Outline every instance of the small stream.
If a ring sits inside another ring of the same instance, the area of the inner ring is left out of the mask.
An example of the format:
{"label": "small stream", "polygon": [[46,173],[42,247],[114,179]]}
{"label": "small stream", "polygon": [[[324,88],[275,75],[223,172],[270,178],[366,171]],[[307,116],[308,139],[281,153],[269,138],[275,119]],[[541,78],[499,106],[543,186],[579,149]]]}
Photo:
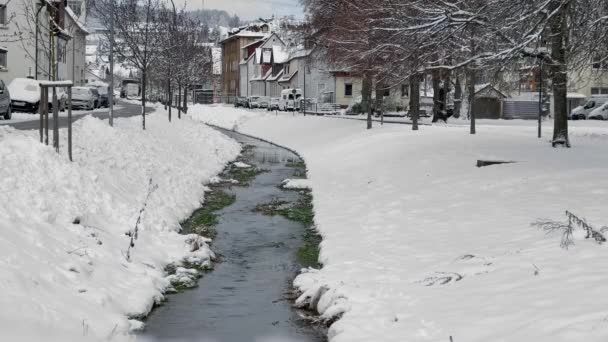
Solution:
{"label": "small stream", "polygon": [[217,342],[319,342],[327,340],[325,330],[306,321],[294,309],[288,295],[293,279],[302,266],[298,260],[297,253],[303,243],[303,237],[308,227],[301,223],[289,220],[280,215],[270,216],[253,211],[258,205],[275,201],[296,202],[301,199],[302,193],[283,190],[278,187],[285,178],[303,178],[305,173],[293,167],[294,161],[301,164],[301,160],[293,153],[285,149],[229,131],[221,131],[248,147],[241,160],[264,171],[250,181],[248,186],[222,186],[221,190],[236,197],[235,203],[216,212],[219,221],[215,227],[217,235],[211,248],[222,257],[212,271],[206,274],[199,280],[198,287],[168,296],[168,301],[153,311],[147,320],[142,336],[153,341]]}

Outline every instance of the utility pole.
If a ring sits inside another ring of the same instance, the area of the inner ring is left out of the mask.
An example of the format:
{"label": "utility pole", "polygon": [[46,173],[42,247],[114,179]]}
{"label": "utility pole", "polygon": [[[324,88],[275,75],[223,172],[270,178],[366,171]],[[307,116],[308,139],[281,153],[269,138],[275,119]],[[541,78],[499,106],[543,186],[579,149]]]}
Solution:
{"label": "utility pole", "polygon": [[114,9],[114,0],[110,0],[110,52],[109,56],[110,70],[110,80],[108,88],[109,121],[110,126],[113,126],[113,122],[114,110],[113,111],[114,100],[113,95],[114,97]]}

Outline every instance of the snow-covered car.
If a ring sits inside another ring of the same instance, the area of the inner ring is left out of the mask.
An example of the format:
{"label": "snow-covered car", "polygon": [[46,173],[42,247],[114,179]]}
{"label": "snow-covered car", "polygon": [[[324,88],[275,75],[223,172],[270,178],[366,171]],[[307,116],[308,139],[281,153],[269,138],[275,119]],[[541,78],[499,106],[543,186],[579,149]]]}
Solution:
{"label": "snow-covered car", "polygon": [[236,97],[235,102],[235,107],[246,107],[247,105],[247,98],[245,97]]}
{"label": "snow-covered car", "polygon": [[257,108],[261,107],[259,103],[260,97],[256,96],[252,96],[247,99],[247,105],[246,107],[250,109]]}
{"label": "snow-covered car", "polygon": [[73,87],[72,90],[72,108],[79,109],[93,110],[95,107],[96,96],[94,95],[92,90],[88,87]]}
{"label": "snow-covered car", "polygon": [[12,114],[11,101],[10,92],[6,86],[4,82],[5,81],[0,80],[0,114],[5,120],[9,120],[12,118]]}
{"label": "snow-covered car", "polygon": [[277,110],[279,109],[280,99],[281,98],[271,98],[269,103],[268,110],[268,111]]}
{"label": "snow-covered car", "polygon": [[583,105],[577,107],[573,109],[569,116],[569,119],[574,120],[583,120],[587,119],[592,112],[600,107],[604,104],[608,102],[608,96],[593,96]]}
{"label": "snow-covered car", "polygon": [[593,120],[608,120],[608,102],[593,111],[589,114],[588,119]]}
{"label": "snow-covered car", "polygon": [[259,98],[258,103],[259,106],[257,107],[260,108],[267,109],[269,106],[270,98],[265,96],[263,96]]}
{"label": "snow-covered car", "polygon": [[[11,95],[11,104],[12,110],[22,112],[29,112],[34,113],[38,111],[40,103],[40,92],[39,81],[37,80],[25,78],[17,78],[12,81],[8,87]],[[65,110],[67,102],[67,95],[63,88],[56,88],[57,94],[58,107],[60,111]],[[52,90],[49,89],[48,107],[51,112],[53,103]]]}

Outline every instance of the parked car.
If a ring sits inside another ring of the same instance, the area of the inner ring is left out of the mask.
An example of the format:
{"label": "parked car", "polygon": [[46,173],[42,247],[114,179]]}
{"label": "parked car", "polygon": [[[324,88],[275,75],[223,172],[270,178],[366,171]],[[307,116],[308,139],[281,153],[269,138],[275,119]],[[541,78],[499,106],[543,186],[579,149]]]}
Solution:
{"label": "parked car", "polygon": [[264,109],[269,108],[269,106],[270,98],[266,96],[263,96],[259,98],[258,102],[259,108],[263,108]]}
{"label": "parked car", "polygon": [[250,109],[257,108],[261,107],[260,106],[259,103],[260,97],[256,96],[252,96],[247,99],[247,105],[246,107]]}
{"label": "parked car", "polygon": [[607,102],[593,111],[587,117],[591,120],[608,120],[608,102]]}
{"label": "parked car", "polygon": [[[38,111],[40,102],[40,92],[39,81],[33,79],[23,78],[15,78],[8,87],[11,95],[11,106],[13,111],[26,112],[34,113]],[[56,88],[57,94],[58,107],[60,111],[66,110],[67,102],[67,95],[63,88]],[[50,112],[52,109],[52,104],[53,100],[52,95],[52,90],[49,89],[48,107]]]}
{"label": "parked car", "polygon": [[271,98],[269,103],[268,110],[268,111],[277,110],[279,109],[280,99],[281,98]]}
{"label": "parked car", "polygon": [[97,88],[95,87],[89,87],[89,88],[95,99],[94,104],[94,108],[100,108],[101,106],[101,96]]}
{"label": "parked car", "polygon": [[80,109],[93,110],[95,107],[96,96],[90,87],[73,87],[72,90],[72,108]]}
{"label": "parked car", "polygon": [[236,97],[235,102],[235,107],[246,107],[247,105],[247,98],[245,97]]}
{"label": "parked car", "polygon": [[10,92],[8,88],[2,80],[0,80],[0,115],[6,120],[10,120],[12,117],[12,112]]}
{"label": "parked car", "polygon": [[570,114],[568,119],[577,120],[583,120],[587,119],[592,112],[600,107],[604,104],[608,102],[608,96],[592,96],[584,105],[574,108]]}
{"label": "parked car", "polygon": [[[99,94],[99,107],[109,107],[109,96],[108,89],[109,85],[108,84],[103,82],[96,81],[94,82],[89,83],[90,86],[96,88]],[[154,101],[154,99],[151,100]]]}

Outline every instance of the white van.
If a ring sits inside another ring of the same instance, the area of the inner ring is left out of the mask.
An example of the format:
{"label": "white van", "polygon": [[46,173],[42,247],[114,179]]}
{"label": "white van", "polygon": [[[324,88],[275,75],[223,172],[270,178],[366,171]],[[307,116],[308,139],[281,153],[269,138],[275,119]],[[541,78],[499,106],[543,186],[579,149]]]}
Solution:
{"label": "white van", "polygon": [[608,100],[606,103],[594,110],[587,117],[591,120],[608,120]]}
{"label": "white van", "polygon": [[608,96],[592,96],[583,106],[579,106],[573,109],[572,114],[571,112],[568,119],[577,120],[585,120],[589,117],[590,113],[597,109],[603,105],[608,102]]}
{"label": "white van", "polygon": [[281,91],[281,95],[279,105],[279,110],[284,111],[290,111],[299,110],[300,106],[300,101],[302,97],[302,93],[301,89],[296,89],[288,88],[290,89],[285,89]]}

